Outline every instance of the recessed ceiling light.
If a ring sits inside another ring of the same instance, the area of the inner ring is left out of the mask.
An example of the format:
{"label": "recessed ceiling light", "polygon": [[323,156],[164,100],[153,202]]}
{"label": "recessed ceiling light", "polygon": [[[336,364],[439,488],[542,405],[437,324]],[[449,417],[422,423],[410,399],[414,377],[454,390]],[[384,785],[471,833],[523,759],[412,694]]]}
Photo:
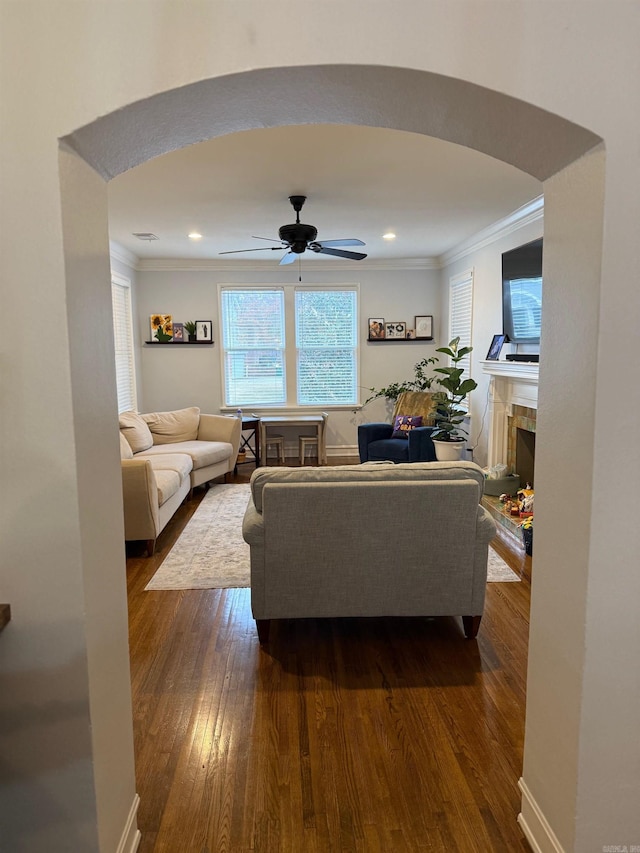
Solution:
{"label": "recessed ceiling light", "polygon": [[197,232],[192,232],[188,234],[189,239],[196,241],[202,239],[202,234],[201,234]]}
{"label": "recessed ceiling light", "polygon": [[383,239],[387,240],[391,240],[396,239],[396,234],[392,232],[388,232],[383,235]]}

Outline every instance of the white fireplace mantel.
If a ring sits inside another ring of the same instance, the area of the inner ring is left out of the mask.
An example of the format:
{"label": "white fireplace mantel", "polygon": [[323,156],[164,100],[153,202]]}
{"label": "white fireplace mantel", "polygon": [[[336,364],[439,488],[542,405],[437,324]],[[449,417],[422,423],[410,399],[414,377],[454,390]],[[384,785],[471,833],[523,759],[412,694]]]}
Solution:
{"label": "white fireplace mantel", "polygon": [[500,463],[507,463],[508,420],[514,405],[537,409],[538,395],[539,364],[528,362],[481,361],[483,372],[491,376],[489,395],[490,406],[489,436],[487,466],[491,467]]}

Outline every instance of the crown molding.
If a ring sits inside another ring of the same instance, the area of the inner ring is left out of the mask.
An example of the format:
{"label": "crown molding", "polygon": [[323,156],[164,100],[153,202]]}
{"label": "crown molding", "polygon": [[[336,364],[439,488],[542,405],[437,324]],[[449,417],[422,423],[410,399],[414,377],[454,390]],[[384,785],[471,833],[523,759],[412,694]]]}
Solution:
{"label": "crown molding", "polygon": [[[137,260],[136,271],[205,271],[240,272],[273,271],[278,265],[268,261],[221,261],[212,259],[152,258],[142,258]],[[429,270],[441,268],[436,258],[427,258],[423,259],[390,259],[353,262],[313,261],[303,260],[303,270],[307,272],[326,272],[364,270]],[[297,272],[297,264],[291,264],[289,269]]]}
{"label": "crown molding", "polygon": [[114,260],[116,260],[135,270],[139,269],[140,258],[132,252],[131,252],[120,244],[114,241],[109,241],[110,257]]}
{"label": "crown molding", "polygon": [[544,197],[540,196],[518,209],[506,217],[494,223],[476,234],[471,238],[438,258],[439,267],[443,268],[474,253],[508,235],[528,225],[543,219],[544,211]]}

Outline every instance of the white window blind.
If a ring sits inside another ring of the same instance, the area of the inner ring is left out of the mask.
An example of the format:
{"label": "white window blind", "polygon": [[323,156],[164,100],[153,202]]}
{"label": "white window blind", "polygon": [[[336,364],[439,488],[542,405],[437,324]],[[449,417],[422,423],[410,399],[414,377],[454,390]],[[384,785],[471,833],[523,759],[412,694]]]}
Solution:
{"label": "white window blind", "polygon": [[295,300],[297,360],[297,396],[299,405],[355,404],[357,392],[357,295],[355,290],[320,290],[296,289]]}
{"label": "white window blind", "polygon": [[[450,316],[449,331],[449,340],[460,337],[459,348],[471,346],[472,332],[473,290],[473,271],[470,270],[450,280],[450,289],[449,312]],[[458,363],[458,367],[464,369],[463,378],[471,378],[471,359],[469,353]],[[468,398],[461,403],[460,408],[468,410]]]}
{"label": "white window blind", "polygon": [[286,400],[284,294],[282,289],[223,289],[221,293],[222,321],[222,338],[224,369],[225,403],[229,406],[283,404]]}
{"label": "white window blind", "polygon": [[137,410],[134,353],[130,283],[127,279],[112,273],[112,298],[115,356],[116,378],[118,405],[118,412]]}
{"label": "white window blind", "polygon": [[268,288],[224,286],[220,288],[224,397],[227,407],[357,405],[358,381],[358,287],[349,285],[330,287],[306,287],[291,284]]}

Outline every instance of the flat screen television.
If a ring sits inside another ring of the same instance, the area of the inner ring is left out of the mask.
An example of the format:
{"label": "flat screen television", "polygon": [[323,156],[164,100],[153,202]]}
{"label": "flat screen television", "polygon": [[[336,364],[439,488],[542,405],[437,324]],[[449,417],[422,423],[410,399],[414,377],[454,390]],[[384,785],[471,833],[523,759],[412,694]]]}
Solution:
{"label": "flat screen television", "polygon": [[502,254],[502,286],[503,330],[506,342],[518,344],[539,344],[541,328],[542,286],[542,238],[531,242]]}

